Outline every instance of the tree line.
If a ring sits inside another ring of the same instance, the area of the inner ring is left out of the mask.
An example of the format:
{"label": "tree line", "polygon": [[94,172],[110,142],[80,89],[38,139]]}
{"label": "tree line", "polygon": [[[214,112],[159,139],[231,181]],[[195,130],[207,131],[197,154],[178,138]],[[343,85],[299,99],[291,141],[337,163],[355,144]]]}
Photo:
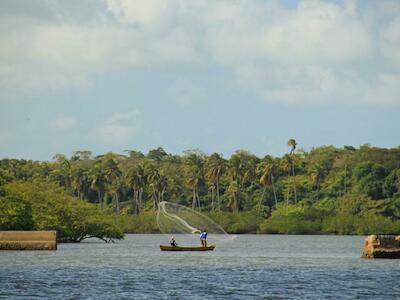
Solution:
{"label": "tree line", "polygon": [[[100,211],[119,216],[140,216],[157,210],[157,204],[164,200],[178,203],[223,219],[224,215],[229,228],[229,219],[238,218],[231,213],[242,214],[242,218],[259,222],[247,231],[287,233],[310,232],[361,233],[372,229],[360,229],[363,225],[362,218],[381,218],[376,223],[392,222],[383,229],[378,226],[375,231],[398,231],[397,222],[400,215],[400,148],[387,149],[363,145],[358,148],[349,145],[341,148],[326,146],[314,148],[307,152],[299,148],[295,139],[289,139],[287,154],[280,157],[269,155],[259,157],[245,150],[238,150],[227,159],[218,153],[208,155],[199,150],[184,151],[182,155],[170,154],[160,147],[145,154],[139,151],[129,150],[122,154],[108,153],[96,156],[90,151],[76,151],[69,157],[62,154],[55,155],[52,161],[35,161],[20,159],[0,159],[0,185],[5,186],[13,182],[31,182],[39,180],[57,185],[68,195],[97,206]],[[347,230],[340,227],[347,222],[352,223]]]}

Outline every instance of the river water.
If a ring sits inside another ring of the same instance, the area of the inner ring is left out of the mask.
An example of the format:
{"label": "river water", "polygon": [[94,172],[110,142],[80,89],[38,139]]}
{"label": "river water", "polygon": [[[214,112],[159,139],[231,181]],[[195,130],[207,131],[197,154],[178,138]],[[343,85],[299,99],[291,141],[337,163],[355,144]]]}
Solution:
{"label": "river water", "polygon": [[[89,241],[78,244],[59,244],[58,251],[0,251],[0,299],[34,299],[38,298],[61,299],[237,299],[400,299],[400,260],[368,260],[360,258],[364,237],[351,236],[240,235],[233,241],[219,241],[210,236],[208,241],[217,245],[214,252],[161,252],[158,244],[168,244],[168,237],[163,235],[127,235],[125,239],[109,245],[99,241]],[[184,237],[177,235],[178,243],[184,243]],[[199,243],[196,239],[191,243]]]}

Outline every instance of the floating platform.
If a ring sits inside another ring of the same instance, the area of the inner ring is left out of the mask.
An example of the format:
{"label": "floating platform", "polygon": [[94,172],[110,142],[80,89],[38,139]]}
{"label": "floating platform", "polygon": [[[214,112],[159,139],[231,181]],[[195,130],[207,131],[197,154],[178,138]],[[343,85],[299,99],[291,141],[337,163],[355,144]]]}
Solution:
{"label": "floating platform", "polygon": [[161,252],[162,251],[213,251],[215,247],[216,246],[212,245],[205,247],[201,246],[197,247],[187,247],[175,246],[160,245]]}
{"label": "floating platform", "polygon": [[57,250],[57,231],[0,231],[0,250]]}
{"label": "floating platform", "polygon": [[365,239],[362,255],[363,258],[379,258],[396,259],[400,259],[400,236],[392,235],[370,235]]}

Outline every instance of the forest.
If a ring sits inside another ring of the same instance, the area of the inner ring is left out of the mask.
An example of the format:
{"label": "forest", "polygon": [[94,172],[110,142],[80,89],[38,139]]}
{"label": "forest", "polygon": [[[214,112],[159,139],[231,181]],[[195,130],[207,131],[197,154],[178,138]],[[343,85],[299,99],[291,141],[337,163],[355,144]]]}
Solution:
{"label": "forest", "polygon": [[374,147],[367,144],[359,147],[347,146],[342,147],[324,146],[313,148],[308,152],[300,149],[294,139],[290,139],[287,144],[288,153],[280,157],[268,155],[259,157],[245,150],[238,150],[226,159],[219,153],[207,154],[199,150],[184,151],[181,155],[170,154],[160,147],[145,154],[139,151],[129,150],[122,154],[110,153],[94,156],[91,151],[74,151],[70,157],[62,154],[55,155],[51,161],[38,161],[5,158],[0,161],[0,230],[23,229],[58,229],[60,241],[78,242],[89,237],[98,237],[107,241],[122,238],[124,233],[149,233],[158,231],[155,221],[157,205],[160,201],[169,201],[188,206],[205,214],[215,220],[230,233],[328,234],[341,234],[400,233],[400,147],[390,149]]}

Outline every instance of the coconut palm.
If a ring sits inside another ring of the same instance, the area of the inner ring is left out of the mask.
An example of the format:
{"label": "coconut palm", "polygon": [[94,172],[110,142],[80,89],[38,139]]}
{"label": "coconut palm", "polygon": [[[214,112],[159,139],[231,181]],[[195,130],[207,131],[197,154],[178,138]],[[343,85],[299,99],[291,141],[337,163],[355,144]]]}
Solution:
{"label": "coconut palm", "polygon": [[212,184],[210,188],[212,192],[212,210],[214,210],[214,199],[215,193],[216,191],[217,201],[217,207],[219,211],[220,209],[220,180],[225,170],[225,161],[219,154],[215,153],[209,157],[207,164],[207,168],[208,170],[206,176],[211,183]]}
{"label": "coconut palm", "polygon": [[226,195],[229,200],[227,207],[231,209],[235,212],[238,212],[239,205],[237,202],[239,198],[238,195],[240,192],[238,185],[239,184],[235,181],[231,181],[231,182],[226,191]]}
{"label": "coconut palm", "polygon": [[204,186],[204,176],[203,172],[205,163],[205,154],[197,150],[191,150],[185,152],[185,167],[184,165],[186,183],[188,188],[191,190],[192,198],[192,206],[193,210],[197,205],[198,210],[201,208],[200,197],[200,188]]}
{"label": "coconut palm", "polygon": [[261,176],[259,180],[261,185],[263,186],[263,190],[262,195],[259,201],[258,207],[261,209],[261,205],[264,200],[265,193],[268,186],[271,185],[273,190],[274,198],[275,202],[275,206],[277,206],[277,198],[275,186],[274,181],[275,166],[272,161],[273,160],[268,160],[261,162],[259,165],[259,169],[261,172]]}
{"label": "coconut palm", "polygon": [[50,178],[55,181],[62,186],[63,186],[67,189],[71,188],[71,164],[65,155],[61,154],[57,154],[52,158],[55,162],[55,167],[53,171],[51,171]]}
{"label": "coconut palm", "polygon": [[137,214],[141,212],[142,204],[142,198],[143,190],[145,182],[145,174],[144,169],[142,165],[135,165],[131,167],[127,170],[126,177],[126,182],[129,188],[131,188],[133,192],[133,203],[132,203],[134,211]]}
{"label": "coconut palm", "polygon": [[115,210],[118,215],[120,212],[120,198],[124,191],[125,187],[124,181],[122,176],[120,177],[119,177],[114,181],[112,183],[109,187],[110,194],[111,194],[115,201]]}
{"label": "coconut palm", "polygon": [[230,190],[230,199],[233,199],[232,203],[230,200],[230,206],[228,203],[228,206],[232,208],[233,211],[238,211],[240,206],[241,181],[243,177],[243,165],[239,155],[236,153],[231,156],[229,163],[228,175],[231,181],[230,187],[228,187],[228,190]]}
{"label": "coconut palm", "polygon": [[296,139],[290,138],[292,139],[289,139],[287,143],[290,148],[291,146],[290,155],[292,155],[293,154],[296,148],[297,144],[295,140]]}
{"label": "coconut palm", "polygon": [[296,204],[297,202],[297,191],[295,179],[295,173],[294,156],[294,152],[296,148],[297,144],[295,140],[296,139],[290,138],[292,139],[289,139],[287,144],[291,147],[290,152],[291,162],[292,178],[294,194],[294,200]]}
{"label": "coconut palm", "polygon": [[104,167],[105,172],[105,176],[107,187],[110,192],[110,193],[114,194],[114,197],[117,197],[115,187],[116,189],[116,182],[119,181],[119,180],[122,175],[122,173],[118,166],[117,160],[110,156],[109,157],[106,161]]}
{"label": "coconut palm", "polygon": [[199,193],[200,185],[201,184],[203,179],[200,170],[196,168],[192,169],[194,170],[189,171],[189,175],[187,180],[187,184],[190,189],[191,189],[192,195],[192,209],[195,209],[196,205],[197,206],[199,210],[201,206],[200,201]]}
{"label": "coconut palm", "polygon": [[91,179],[90,175],[89,170],[85,168],[79,164],[75,163],[72,168],[71,171],[71,186],[74,191],[78,196],[81,199],[85,199],[85,195],[87,195],[87,193],[91,185]]}
{"label": "coconut palm", "polygon": [[98,203],[102,209],[103,205],[103,204],[102,200],[104,196],[106,188],[106,181],[105,174],[103,168],[99,165],[98,164],[93,168],[92,167],[90,177],[91,183],[90,187],[97,193],[98,199]]}
{"label": "coconut palm", "polygon": [[164,201],[164,195],[168,185],[168,181],[166,176],[161,172],[160,173],[158,169],[152,168],[148,173],[147,177],[147,181],[151,190],[151,194],[153,202],[153,209],[156,210],[159,202]]}
{"label": "coconut palm", "polygon": [[287,172],[286,191],[286,206],[287,208],[289,204],[290,190],[291,186],[290,185],[291,167],[291,159],[289,155],[287,154],[282,158],[281,163],[281,168],[286,174]]}

